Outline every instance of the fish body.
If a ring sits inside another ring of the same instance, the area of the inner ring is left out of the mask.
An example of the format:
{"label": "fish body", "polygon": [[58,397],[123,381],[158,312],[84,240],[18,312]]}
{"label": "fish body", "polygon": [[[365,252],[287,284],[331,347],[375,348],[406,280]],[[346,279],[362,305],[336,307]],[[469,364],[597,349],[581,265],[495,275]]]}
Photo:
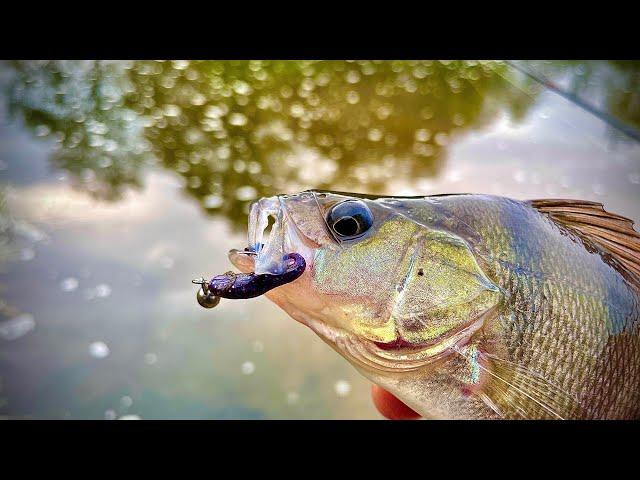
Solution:
{"label": "fish body", "polygon": [[281,252],[297,252],[306,259],[306,271],[295,281],[270,291],[267,296],[297,320],[309,326],[362,373],[427,418],[481,419],[500,418],[635,418],[640,417],[640,238],[627,219],[605,212],[598,203],[556,200],[526,202],[488,195],[447,195],[415,198],[379,197],[311,191],[260,200],[251,210],[249,244],[261,244],[266,214],[277,217],[272,234],[255,260],[231,251],[230,260],[247,273],[257,265],[275,265]]}

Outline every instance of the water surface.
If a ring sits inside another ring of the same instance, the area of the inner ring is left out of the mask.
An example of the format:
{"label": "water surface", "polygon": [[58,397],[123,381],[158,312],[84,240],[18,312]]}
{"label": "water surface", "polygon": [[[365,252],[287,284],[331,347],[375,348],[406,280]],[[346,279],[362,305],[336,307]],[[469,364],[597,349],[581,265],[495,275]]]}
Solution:
{"label": "water surface", "polygon": [[[1,62],[0,67],[0,416],[12,418],[379,418],[369,399],[369,383],[327,345],[264,298],[224,302],[211,312],[198,307],[191,278],[221,273],[231,268],[225,252],[246,245],[246,208],[256,197],[316,188],[400,195],[464,192],[492,193],[517,198],[570,197],[601,201],[609,210],[640,221],[640,144],[614,125],[621,122],[633,132],[640,128],[640,65],[636,62],[337,62],[189,62],[185,61],[71,62]],[[514,67],[522,68],[557,85],[567,96],[556,93]],[[581,102],[593,106],[602,116],[586,111]]]}

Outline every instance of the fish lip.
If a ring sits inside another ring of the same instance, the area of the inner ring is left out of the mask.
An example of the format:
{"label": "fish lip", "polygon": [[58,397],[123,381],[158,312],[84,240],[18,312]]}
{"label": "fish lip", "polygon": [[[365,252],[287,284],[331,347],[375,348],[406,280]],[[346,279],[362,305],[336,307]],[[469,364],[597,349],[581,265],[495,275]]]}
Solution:
{"label": "fish lip", "polygon": [[[295,243],[301,243],[299,251],[292,251],[286,253],[297,253],[303,257],[306,263],[306,269],[312,268],[314,259],[313,250],[320,247],[317,243],[307,236],[300,229],[290,214],[286,205],[286,199],[287,195],[277,195],[279,207],[287,221],[287,227],[284,233],[285,237],[284,243],[285,247],[293,247]],[[240,249],[231,249],[228,253],[228,257],[232,264],[242,272],[247,273],[255,272],[256,267],[255,263],[256,259],[255,255],[247,255]],[[248,231],[255,230],[260,218],[256,217],[253,225],[248,224]]]}
{"label": "fish lip", "polygon": [[228,253],[228,257],[232,264],[237,268],[243,273],[252,273],[255,269],[255,260],[253,256],[243,254],[243,250],[231,249]]}

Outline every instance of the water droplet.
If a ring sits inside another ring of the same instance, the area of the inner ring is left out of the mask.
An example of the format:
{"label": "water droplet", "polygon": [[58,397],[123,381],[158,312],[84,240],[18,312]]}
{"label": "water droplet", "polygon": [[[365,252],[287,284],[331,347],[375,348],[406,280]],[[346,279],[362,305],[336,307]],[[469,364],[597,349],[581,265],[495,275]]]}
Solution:
{"label": "water droplet", "polygon": [[245,375],[249,375],[253,374],[255,370],[255,366],[253,362],[249,361],[247,361],[242,364],[241,369],[242,373]]}
{"label": "water droplet", "polygon": [[217,156],[222,160],[225,160],[229,158],[231,154],[231,149],[227,146],[220,146],[216,151]]}
{"label": "water droplet", "polygon": [[286,85],[281,88],[280,93],[283,98],[290,98],[293,94],[294,93],[292,88],[290,86]]}
{"label": "water droplet", "polygon": [[426,77],[429,73],[429,72],[424,66],[420,65],[413,69],[413,76],[418,79],[422,79]]}
{"label": "water droplet", "polygon": [[168,256],[163,256],[160,260],[160,264],[162,268],[169,269],[173,268],[175,261],[174,259]]}
{"label": "water droplet", "polygon": [[120,398],[120,403],[122,407],[122,408],[126,409],[130,408],[133,404],[133,399],[129,396],[124,396]]}
{"label": "water droplet", "polygon": [[188,180],[188,184],[189,188],[194,189],[198,189],[202,184],[202,180],[197,176],[190,176]]}
{"label": "water droplet", "polygon": [[232,113],[229,118],[229,122],[231,125],[238,126],[245,126],[248,120],[246,116],[240,113]]}
{"label": "water droplet", "polygon": [[434,139],[436,144],[441,145],[439,146],[444,146],[448,145],[449,141],[449,137],[448,137],[447,133],[441,132],[435,135]]}
{"label": "water droplet", "polygon": [[43,137],[49,134],[50,132],[50,128],[45,125],[40,125],[35,128],[35,135],[39,137]]}
{"label": "water droplet", "polygon": [[76,278],[72,277],[67,277],[69,278],[66,278],[60,282],[60,288],[65,292],[70,292],[76,290],[79,284],[78,280]]}
{"label": "water droplet", "polygon": [[431,132],[427,129],[417,129],[415,133],[415,140],[419,142],[426,142],[430,139],[431,135]]}
{"label": "water droplet", "polygon": [[290,112],[292,117],[297,118],[299,118],[303,116],[305,112],[305,110],[302,104],[298,103],[294,103],[290,108]]}
{"label": "water droplet", "polygon": [[177,70],[185,70],[188,68],[189,64],[189,60],[173,60],[172,63],[173,68]]}
{"label": "water droplet", "polygon": [[293,405],[298,403],[299,399],[299,394],[296,392],[288,392],[286,396],[286,403],[289,405]]}
{"label": "water droplet", "polygon": [[421,143],[416,143],[413,148],[413,152],[417,155],[421,156],[428,157],[432,156],[435,152],[435,150],[433,146],[429,144]]}
{"label": "water droplet", "polygon": [[234,82],[233,88],[235,92],[239,95],[245,95],[243,96],[250,95],[253,91],[253,90],[250,85],[246,82],[239,80],[238,80]]}
{"label": "water droplet", "polygon": [[247,201],[255,199],[257,195],[257,192],[255,188],[251,186],[241,186],[236,191],[236,198],[241,201]]}
{"label": "water droplet", "polygon": [[381,131],[382,130],[380,130],[376,128],[373,128],[368,131],[368,139],[373,142],[377,142],[381,140],[383,135]]}
{"label": "water droplet", "polygon": [[628,180],[633,184],[640,184],[640,172],[633,172],[628,175]]}
{"label": "water droplet", "polygon": [[257,353],[260,353],[264,351],[264,346],[262,342],[257,340],[253,342],[252,347],[253,351]]}
{"label": "water droplet", "polygon": [[181,110],[179,106],[171,104],[168,104],[164,106],[164,112],[165,116],[170,117],[176,117],[181,114]]}
{"label": "water droplet", "polygon": [[420,115],[423,119],[428,120],[434,117],[434,113],[433,109],[429,107],[426,107],[421,110]]}
{"label": "water droplet", "polygon": [[105,420],[114,420],[118,417],[117,416],[116,412],[112,409],[109,409],[105,411],[104,416]]}
{"label": "water droplet", "polygon": [[25,248],[21,250],[20,257],[22,261],[29,261],[35,258],[35,252],[33,249],[29,248]]}
{"label": "water droplet", "polygon": [[147,365],[154,365],[156,362],[157,364],[157,355],[154,353],[146,353],[144,357],[144,360]]}
{"label": "water droplet", "polygon": [[384,120],[388,118],[391,115],[392,111],[392,106],[387,104],[380,106],[376,111],[376,115],[380,120]]}
{"label": "water droplet", "polygon": [[90,344],[89,348],[89,352],[92,357],[100,359],[105,358],[110,354],[110,350],[108,346],[103,341],[97,341]]}
{"label": "water droplet", "polygon": [[107,168],[111,166],[113,162],[112,162],[111,158],[110,158],[106,156],[102,156],[98,161],[98,166],[101,168]]}
{"label": "water droplet", "polygon": [[262,171],[262,167],[261,166],[258,162],[253,161],[248,163],[247,170],[250,174],[255,175],[261,172]]}
{"label": "water droplet", "polygon": [[204,114],[207,117],[213,119],[217,119],[223,116],[228,112],[228,108],[223,104],[218,105],[211,105],[206,108]]}
{"label": "water droplet", "polygon": [[119,420],[142,420],[142,419],[139,415],[133,414],[128,414],[120,417],[119,416]]}
{"label": "water droplet", "polygon": [[350,104],[354,105],[358,103],[360,98],[358,93],[357,92],[352,90],[347,93],[346,98],[347,102]]}
{"label": "water droplet", "polygon": [[0,337],[6,340],[12,341],[23,336],[35,328],[34,316],[25,313],[12,318],[1,323],[0,324]]}
{"label": "water droplet", "polygon": [[346,78],[347,82],[351,84],[355,84],[359,82],[360,78],[360,75],[358,71],[354,70],[351,70],[347,73]]}
{"label": "water droplet", "polygon": [[195,93],[191,99],[191,104],[195,106],[199,106],[203,105],[206,101],[206,97],[203,94],[199,93]]}
{"label": "water droplet", "polygon": [[95,287],[94,293],[95,291],[95,296],[102,298],[105,298],[111,295],[111,288],[109,285],[105,284],[100,284]]}
{"label": "water droplet", "polygon": [[114,152],[118,147],[118,143],[112,140],[106,140],[104,144],[104,150],[107,152]]}
{"label": "water droplet", "polygon": [[205,208],[212,209],[218,208],[223,204],[223,200],[221,196],[215,195],[209,195],[204,197],[203,202]]}
{"label": "water droplet", "polygon": [[351,390],[351,386],[349,382],[345,380],[338,380],[334,385],[334,389],[337,395],[341,397],[345,397],[348,396]]}

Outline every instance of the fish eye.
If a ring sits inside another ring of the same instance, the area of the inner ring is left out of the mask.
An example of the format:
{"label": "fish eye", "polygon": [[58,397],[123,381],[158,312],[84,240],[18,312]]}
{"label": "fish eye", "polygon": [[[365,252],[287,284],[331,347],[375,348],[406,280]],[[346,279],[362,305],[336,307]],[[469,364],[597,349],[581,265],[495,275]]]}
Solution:
{"label": "fish eye", "polygon": [[371,212],[364,202],[357,200],[347,200],[333,206],[327,215],[327,224],[336,235],[341,239],[347,239],[357,237],[365,233],[373,225],[373,217]]}

